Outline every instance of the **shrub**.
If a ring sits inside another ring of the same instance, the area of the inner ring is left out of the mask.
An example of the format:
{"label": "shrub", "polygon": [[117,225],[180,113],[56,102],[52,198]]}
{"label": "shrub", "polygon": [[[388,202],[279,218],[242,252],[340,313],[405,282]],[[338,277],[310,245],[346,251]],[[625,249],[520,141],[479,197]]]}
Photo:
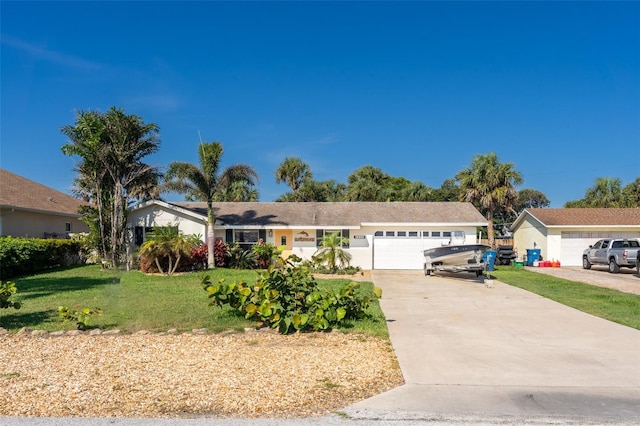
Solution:
{"label": "shrub", "polygon": [[5,309],[9,308],[20,309],[22,303],[10,301],[9,298],[17,292],[17,289],[14,282],[9,281],[7,282],[0,282],[0,308]]}
{"label": "shrub", "polygon": [[[216,267],[225,267],[227,264],[228,255],[229,251],[229,247],[220,239],[216,239],[214,245],[214,251],[215,263]],[[205,246],[205,250],[207,250],[206,245]],[[208,257],[208,251],[206,251],[207,255]]]}
{"label": "shrub", "polygon": [[258,261],[255,255],[252,251],[246,250],[243,248],[236,242],[236,243],[229,245],[227,254],[228,266],[229,268],[238,269],[255,269],[258,265]]}
{"label": "shrub", "polygon": [[270,243],[264,243],[261,239],[257,244],[253,246],[251,251],[257,259],[258,267],[262,269],[266,269],[270,266],[275,264],[275,262],[279,257],[283,250],[276,247],[276,246]]}
{"label": "shrub", "polygon": [[91,317],[95,315],[102,315],[102,310],[98,308],[92,309],[86,307],[80,310],[70,309],[65,306],[59,306],[58,309],[59,315],[63,320],[63,322],[71,321],[76,322],[76,325],[79,330],[86,330],[92,323]]}
{"label": "shrub", "polygon": [[246,318],[279,330],[283,335],[296,330],[328,330],[345,320],[359,319],[367,317],[366,309],[370,306],[368,297],[358,294],[359,284],[355,282],[346,283],[338,292],[319,289],[307,266],[295,263],[299,258],[292,257],[281,270],[271,267],[265,272],[261,273],[255,285],[249,286],[243,281],[226,284],[223,279],[212,285],[209,275],[202,278],[203,288],[208,292],[211,306],[221,306],[228,305],[240,311]]}
{"label": "shrub", "polygon": [[0,237],[0,273],[0,278],[7,278],[37,272],[56,267],[82,263],[84,258],[85,247],[82,240],[41,239],[37,238],[24,238]]}

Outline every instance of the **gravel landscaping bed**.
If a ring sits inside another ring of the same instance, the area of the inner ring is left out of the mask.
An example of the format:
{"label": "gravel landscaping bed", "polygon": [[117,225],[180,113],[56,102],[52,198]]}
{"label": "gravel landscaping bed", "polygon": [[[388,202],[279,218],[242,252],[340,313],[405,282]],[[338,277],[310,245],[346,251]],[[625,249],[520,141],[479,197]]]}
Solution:
{"label": "gravel landscaping bed", "polygon": [[367,336],[337,332],[295,334],[287,336],[261,331],[251,331],[243,334],[144,334],[120,335],[88,334],[55,336],[30,333],[0,335],[0,416],[155,417],[306,417],[326,414],[403,384],[403,379],[390,341]]}

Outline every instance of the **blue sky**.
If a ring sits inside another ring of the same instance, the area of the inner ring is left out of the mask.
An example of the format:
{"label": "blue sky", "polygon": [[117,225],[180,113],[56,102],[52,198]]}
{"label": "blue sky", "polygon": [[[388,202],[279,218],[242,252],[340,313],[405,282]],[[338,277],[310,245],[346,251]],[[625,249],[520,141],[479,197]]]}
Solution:
{"label": "blue sky", "polygon": [[224,147],[223,165],[246,163],[254,167],[260,176],[260,201],[271,201],[290,189],[275,183],[274,171],[286,156],[298,156],[309,164],[316,180],[332,179],[345,183],[349,174],[368,163],[390,174],[421,182],[435,188],[470,164],[475,155],[495,152],[501,162],[512,162],[525,179],[522,187],[544,192],[554,208],[581,197],[598,177],[620,178],[624,186],[640,175],[640,2],[206,2],[1,2],[1,89],[0,167],[67,193],[75,176],[73,160],[59,150],[67,142],[59,128],[74,123],[76,110],[119,108],[160,126],[161,150],[147,161],[163,168],[173,161],[197,162],[198,131],[205,141],[221,141]]}

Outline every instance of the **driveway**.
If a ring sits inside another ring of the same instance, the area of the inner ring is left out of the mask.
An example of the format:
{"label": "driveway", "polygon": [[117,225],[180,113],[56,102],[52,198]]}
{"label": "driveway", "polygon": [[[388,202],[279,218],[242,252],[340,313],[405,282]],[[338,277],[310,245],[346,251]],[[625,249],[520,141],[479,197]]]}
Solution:
{"label": "driveway", "polygon": [[526,419],[548,419],[572,422],[578,424],[613,422],[624,424],[640,424],[640,331],[595,317],[525,291],[496,281],[487,281],[483,284],[469,274],[459,278],[438,276],[424,277],[421,271],[373,271],[373,280],[383,291],[381,305],[387,319],[392,343],[406,382],[404,386],[363,401],[344,410],[351,418],[378,419],[404,412],[404,418],[438,418],[453,416],[474,419],[497,419],[488,423]]}

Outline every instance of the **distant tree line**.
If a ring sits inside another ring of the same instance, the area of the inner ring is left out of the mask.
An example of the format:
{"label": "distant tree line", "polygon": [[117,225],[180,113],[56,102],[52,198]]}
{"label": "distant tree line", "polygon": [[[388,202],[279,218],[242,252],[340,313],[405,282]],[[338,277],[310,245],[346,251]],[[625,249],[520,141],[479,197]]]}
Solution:
{"label": "distant tree line", "polygon": [[[126,247],[126,220],[128,209],[134,202],[159,198],[163,192],[182,192],[188,201],[206,201],[208,209],[208,266],[215,267],[213,244],[213,203],[223,201],[258,201],[258,174],[246,163],[220,169],[223,148],[220,142],[201,142],[198,146],[199,165],[173,161],[164,172],[143,162],[146,157],[158,151],[160,146],[158,125],[144,122],[139,116],[126,114],[120,109],[113,107],[105,113],[94,111],[77,112],[75,123],[61,128],[70,141],[62,147],[63,154],[76,158],[74,191],[77,196],[89,202],[90,206],[81,208],[82,219],[90,226],[90,241],[101,257],[117,267],[122,260]],[[377,167],[366,164],[349,175],[346,184],[332,180],[316,181],[308,164],[298,157],[287,157],[275,170],[275,183],[285,183],[291,189],[275,201],[302,202],[374,201],[379,202],[404,201],[423,201],[428,202],[465,201],[473,203],[489,222],[488,236],[492,243],[494,226],[511,223],[524,208],[546,208],[551,204],[543,192],[529,188],[518,190],[524,179],[513,163],[501,163],[494,152],[475,156],[469,166],[443,182],[437,189],[423,183],[389,175]],[[587,189],[584,198],[566,203],[564,207],[640,207],[640,177],[624,187],[619,179],[599,177],[592,188]]]}

